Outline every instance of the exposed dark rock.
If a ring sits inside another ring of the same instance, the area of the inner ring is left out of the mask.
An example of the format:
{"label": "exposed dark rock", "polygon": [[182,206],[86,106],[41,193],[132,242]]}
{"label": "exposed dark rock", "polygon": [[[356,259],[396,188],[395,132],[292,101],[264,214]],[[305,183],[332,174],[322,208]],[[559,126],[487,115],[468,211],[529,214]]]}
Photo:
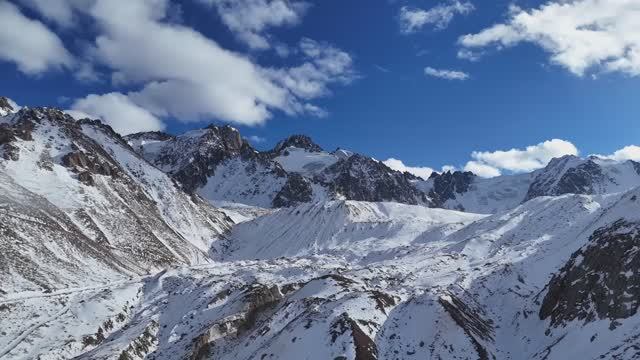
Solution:
{"label": "exposed dark rock", "polygon": [[377,202],[384,201],[391,201],[409,204],[429,203],[426,195],[415,187],[404,174],[391,169],[381,162],[358,154],[355,154],[349,158],[341,160],[325,169],[316,177],[317,181],[324,184],[337,196],[352,200]]}
{"label": "exposed dark rock", "polygon": [[3,159],[15,161],[19,160],[19,150],[16,146],[12,144],[16,139],[13,129],[6,124],[0,124],[0,153]]}
{"label": "exposed dark rock", "polygon": [[556,327],[574,320],[589,322],[599,319],[610,319],[612,328],[616,326],[616,320],[627,318],[636,314],[640,305],[640,240],[640,224],[620,220],[611,225],[598,229],[591,236],[587,245],[573,254],[567,264],[551,280],[539,314],[541,319],[551,318],[551,325]]}
{"label": "exposed dark rock", "polygon": [[556,196],[566,194],[585,194],[587,195],[596,193],[596,186],[605,180],[601,167],[591,159],[578,163],[578,158],[574,156],[564,156],[564,157],[552,159],[550,163],[538,174],[531,184],[525,199],[525,201],[542,196]]}
{"label": "exposed dark rock", "polygon": [[376,303],[376,308],[382,312],[386,314],[386,308],[396,305],[396,300],[393,296],[383,292],[375,290],[370,292],[372,298]]}
{"label": "exposed dark rock", "polygon": [[100,161],[97,157],[86,154],[81,151],[74,151],[76,152],[71,152],[63,156],[62,160],[62,164],[78,174],[78,179],[82,182],[91,186],[95,184],[92,175],[93,174],[108,176],[115,176],[118,170],[106,162]]}
{"label": "exposed dark rock", "polygon": [[124,137],[126,140],[145,139],[151,140],[164,141],[170,140],[175,138],[175,136],[169,134],[164,132],[158,131],[152,131],[148,132],[143,132],[127,135]]}
{"label": "exposed dark rock", "polygon": [[302,203],[311,202],[313,195],[313,190],[310,181],[299,174],[293,173],[288,175],[287,181],[280,192],[276,196],[273,201],[273,206],[277,208],[294,206]]}
{"label": "exposed dark rock", "polygon": [[637,174],[640,175],[640,163],[635,161],[630,160],[630,162],[634,168]]}
{"label": "exposed dark rock", "polygon": [[483,318],[484,314],[480,308],[470,306],[453,294],[448,294],[448,296],[439,298],[439,302],[458,326],[462,328],[472,342],[480,360],[490,360],[489,351],[483,346],[481,342],[494,342],[494,336],[493,321]]}
{"label": "exposed dark rock", "polygon": [[320,152],[324,150],[321,147],[315,143],[313,141],[310,137],[303,135],[293,135],[284,140],[279,142],[274,148],[271,152],[274,156],[280,155],[282,151],[289,147],[294,147],[306,150],[310,152]]}
{"label": "exposed dark rock", "polygon": [[433,181],[433,188],[429,191],[429,196],[435,207],[442,207],[449,200],[456,200],[456,194],[462,194],[468,191],[471,184],[474,180],[476,176],[471,172],[462,172],[458,171],[452,172],[449,171],[442,174],[433,173],[430,177]]}
{"label": "exposed dark rock", "polygon": [[374,360],[378,359],[378,349],[375,343],[360,327],[357,321],[351,318],[347,313],[343,313],[332,325],[330,330],[331,340],[334,344],[338,337],[350,331],[355,350],[355,360]]}
{"label": "exposed dark rock", "polygon": [[[173,176],[183,187],[186,191],[192,193],[206,184],[208,177],[214,175],[217,167],[226,160],[237,158],[241,159],[245,162],[247,173],[255,172],[258,167],[262,166],[270,169],[274,177],[285,177],[286,173],[280,166],[272,162],[268,155],[259,153],[246,141],[242,138],[238,130],[229,126],[217,126],[211,125],[204,129],[200,134],[192,136],[186,135],[175,137],[161,133],[154,132],[150,133],[141,133],[127,136],[126,140],[130,141],[143,138],[158,139],[164,138],[165,143],[158,153],[152,155],[146,159]],[[144,156],[145,154],[139,149],[133,149]]]}
{"label": "exposed dark rock", "polygon": [[0,110],[3,110],[7,112],[11,112],[15,110],[11,104],[10,104],[8,99],[5,97],[0,97]]}

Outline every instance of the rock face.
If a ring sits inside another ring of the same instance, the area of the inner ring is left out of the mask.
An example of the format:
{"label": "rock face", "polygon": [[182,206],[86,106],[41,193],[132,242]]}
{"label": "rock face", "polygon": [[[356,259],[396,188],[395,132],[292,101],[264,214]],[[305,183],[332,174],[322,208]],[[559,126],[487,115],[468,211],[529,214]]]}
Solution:
{"label": "rock face", "polygon": [[355,153],[350,157],[340,161],[324,170],[315,180],[327,186],[333,194],[344,199],[375,202],[384,201],[393,201],[408,204],[429,204],[429,200],[425,194],[416,188],[404,174],[391,169],[381,162]]}
{"label": "rock face", "polygon": [[604,181],[604,176],[601,167],[592,160],[583,161],[575,156],[565,156],[565,157],[554,159],[535,177],[530,187],[525,200],[529,200],[539,196],[555,196],[565,194],[592,194],[596,193],[596,185]]}
{"label": "rock face", "polygon": [[540,311],[540,319],[550,319],[552,326],[561,326],[571,321],[578,320],[587,323],[603,319],[609,320],[611,329],[616,328],[617,320],[629,318],[637,313],[640,305],[640,253],[638,249],[640,242],[640,223],[633,223],[621,219],[610,225],[596,230],[590,238],[587,245],[572,255],[569,261],[551,281]]}
{"label": "rock face", "polygon": [[287,181],[280,192],[276,196],[273,201],[273,206],[277,208],[294,206],[303,203],[311,202],[313,197],[313,189],[310,181],[299,174],[293,173],[288,176]]}
{"label": "rock face", "polygon": [[[300,203],[337,198],[372,201],[393,201],[410,204],[428,204],[428,198],[410,182],[413,177],[392,170],[382,163],[364,156],[340,151],[341,156],[326,153],[307,136],[296,135],[280,142],[272,151],[258,152],[241,137],[238,131],[228,126],[222,127],[212,126],[176,137],[155,133],[143,133],[126,136],[130,145],[150,162],[166,172],[182,184],[186,191],[197,193],[212,201],[230,201],[265,207],[289,207]],[[294,170],[286,171],[278,161],[289,161],[290,149],[304,153],[295,155],[292,165],[306,170],[305,174]],[[306,153],[316,156],[311,160],[303,159]],[[299,165],[299,161],[310,161]]]}
{"label": "rock face", "polygon": [[293,147],[305,150],[311,152],[322,152],[323,150],[320,146],[313,142],[313,141],[310,137],[303,135],[293,135],[286,139],[279,142],[271,151],[272,154],[278,155],[282,153],[285,149],[289,147]]}
{"label": "rock face", "polygon": [[[474,173],[468,172],[461,172],[457,171],[455,172],[446,172],[442,174],[434,173],[430,178],[433,182],[433,186],[428,195],[433,201],[435,207],[443,207],[447,200],[456,200],[456,194],[462,194],[467,192],[475,177]],[[457,210],[466,210],[462,207]]]}
{"label": "rock face", "polygon": [[129,276],[172,265],[208,262],[213,243],[231,227],[231,220],[199,198],[185,193],[166,175],[137,155],[122,138],[109,127],[93,121],[76,121],[58,110],[45,108],[24,109],[1,120],[0,131],[2,141],[0,161],[0,217],[5,231],[0,231],[0,265],[5,281],[2,286],[5,290],[36,289],[42,286],[68,286],[90,283],[104,277]]}
{"label": "rock face", "polygon": [[0,97],[0,116],[3,116],[9,113],[16,111],[11,103],[10,103],[8,98],[4,97]]}

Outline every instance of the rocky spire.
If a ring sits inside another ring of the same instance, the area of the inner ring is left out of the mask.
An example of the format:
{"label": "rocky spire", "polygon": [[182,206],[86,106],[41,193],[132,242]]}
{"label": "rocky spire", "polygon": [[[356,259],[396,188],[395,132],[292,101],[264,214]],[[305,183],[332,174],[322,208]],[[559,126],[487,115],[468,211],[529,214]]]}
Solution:
{"label": "rocky spire", "polygon": [[289,147],[294,147],[306,150],[310,152],[320,152],[324,150],[320,146],[313,142],[311,138],[305,135],[293,135],[278,143],[272,151],[273,153],[278,154],[283,150]]}

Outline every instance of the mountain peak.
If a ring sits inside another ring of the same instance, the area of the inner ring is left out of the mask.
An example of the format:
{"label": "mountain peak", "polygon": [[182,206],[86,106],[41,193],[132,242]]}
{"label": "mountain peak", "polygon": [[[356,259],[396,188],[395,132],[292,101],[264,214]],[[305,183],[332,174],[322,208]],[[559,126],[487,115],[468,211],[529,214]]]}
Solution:
{"label": "mountain peak", "polygon": [[14,102],[10,99],[6,97],[0,96],[0,116],[4,116],[8,114],[18,112],[19,108],[15,102]]}
{"label": "mountain peak", "polygon": [[279,142],[271,152],[278,153],[285,149],[289,147],[294,147],[306,150],[310,152],[322,152],[323,150],[320,146],[313,142],[313,141],[309,136],[303,135],[292,135],[284,140]]}

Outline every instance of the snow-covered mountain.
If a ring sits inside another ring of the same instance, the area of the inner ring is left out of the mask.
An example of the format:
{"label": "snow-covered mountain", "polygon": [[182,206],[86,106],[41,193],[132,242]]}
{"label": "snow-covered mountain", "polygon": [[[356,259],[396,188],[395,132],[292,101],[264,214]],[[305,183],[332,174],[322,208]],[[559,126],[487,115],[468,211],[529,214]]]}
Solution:
{"label": "snow-covered mountain", "polygon": [[416,186],[429,196],[437,207],[487,214],[512,209],[525,201],[542,196],[556,196],[566,194],[580,194],[589,195],[606,194],[625,191],[640,185],[640,163],[629,160],[623,162],[592,157],[585,159],[574,156],[565,156],[560,158],[552,159],[545,168],[530,173],[500,176],[488,179],[480,178],[469,172],[448,172],[441,174],[435,174],[425,182],[416,180]]}
{"label": "snow-covered mountain", "polygon": [[306,136],[294,135],[267,152],[256,151],[234,128],[212,126],[177,136],[156,132],[121,136],[95,119],[76,121],[56,109],[22,108],[0,97],[0,295],[0,359],[326,359],[341,360],[406,359],[640,359],[640,251],[640,164],[591,158],[564,157],[533,173],[482,179],[471,173],[447,172],[424,179],[392,170],[375,159],[343,150],[327,152]]}
{"label": "snow-covered mountain", "polygon": [[[111,358],[276,359],[500,359],[635,358],[640,324],[638,309],[636,245],[640,223],[640,190],[635,189],[625,193],[605,196],[570,195],[536,198],[508,212],[486,216],[401,204],[336,201],[287,209],[241,224],[232,232],[222,262],[162,272],[156,275],[84,288],[73,288],[47,293],[10,293],[0,299],[5,313],[0,354],[8,359],[46,355],[50,358],[107,359]],[[36,319],[24,315],[33,312],[43,314]]]}
{"label": "snow-covered mountain", "polygon": [[3,279],[0,288],[5,292],[48,289],[64,286],[77,286],[119,276],[126,277],[156,271],[171,265],[208,263],[216,241],[231,228],[232,221],[224,214],[214,209],[200,198],[186,194],[168,176],[139,157],[117,133],[98,122],[88,121],[78,122],[57,110],[44,108],[26,109],[0,117],[0,265]]}
{"label": "snow-covered mountain", "polygon": [[183,184],[186,191],[196,193],[213,202],[226,201],[264,207],[285,207],[331,199],[344,199],[366,201],[393,201],[411,204],[429,204],[428,197],[409,182],[410,176],[393,170],[377,160],[342,150],[328,153],[306,136],[295,135],[278,143],[274,149],[264,152],[257,151],[244,139],[237,130],[229,126],[210,126],[204,129],[176,136],[154,132],[134,134],[126,137],[129,143],[140,155]]}
{"label": "snow-covered mountain", "polygon": [[294,135],[278,143],[272,150],[261,152],[254,149],[235,128],[211,126],[178,136],[155,132],[134,134],[126,137],[130,145],[147,160],[179,181],[188,192],[194,192],[215,203],[220,201],[264,207],[287,207],[327,200],[390,201],[413,205],[418,204],[467,212],[489,214],[512,209],[527,200],[541,196],[555,196],[569,193],[580,194],[602,194],[625,191],[640,184],[640,163],[630,161],[622,162],[591,157],[584,159],[574,156],[567,156],[553,160],[543,169],[530,173],[500,176],[488,179],[478,177],[471,172],[451,171],[433,174],[429,179],[422,179],[413,175],[392,170],[381,162],[369,157],[340,149],[333,152],[325,151],[305,135]]}

